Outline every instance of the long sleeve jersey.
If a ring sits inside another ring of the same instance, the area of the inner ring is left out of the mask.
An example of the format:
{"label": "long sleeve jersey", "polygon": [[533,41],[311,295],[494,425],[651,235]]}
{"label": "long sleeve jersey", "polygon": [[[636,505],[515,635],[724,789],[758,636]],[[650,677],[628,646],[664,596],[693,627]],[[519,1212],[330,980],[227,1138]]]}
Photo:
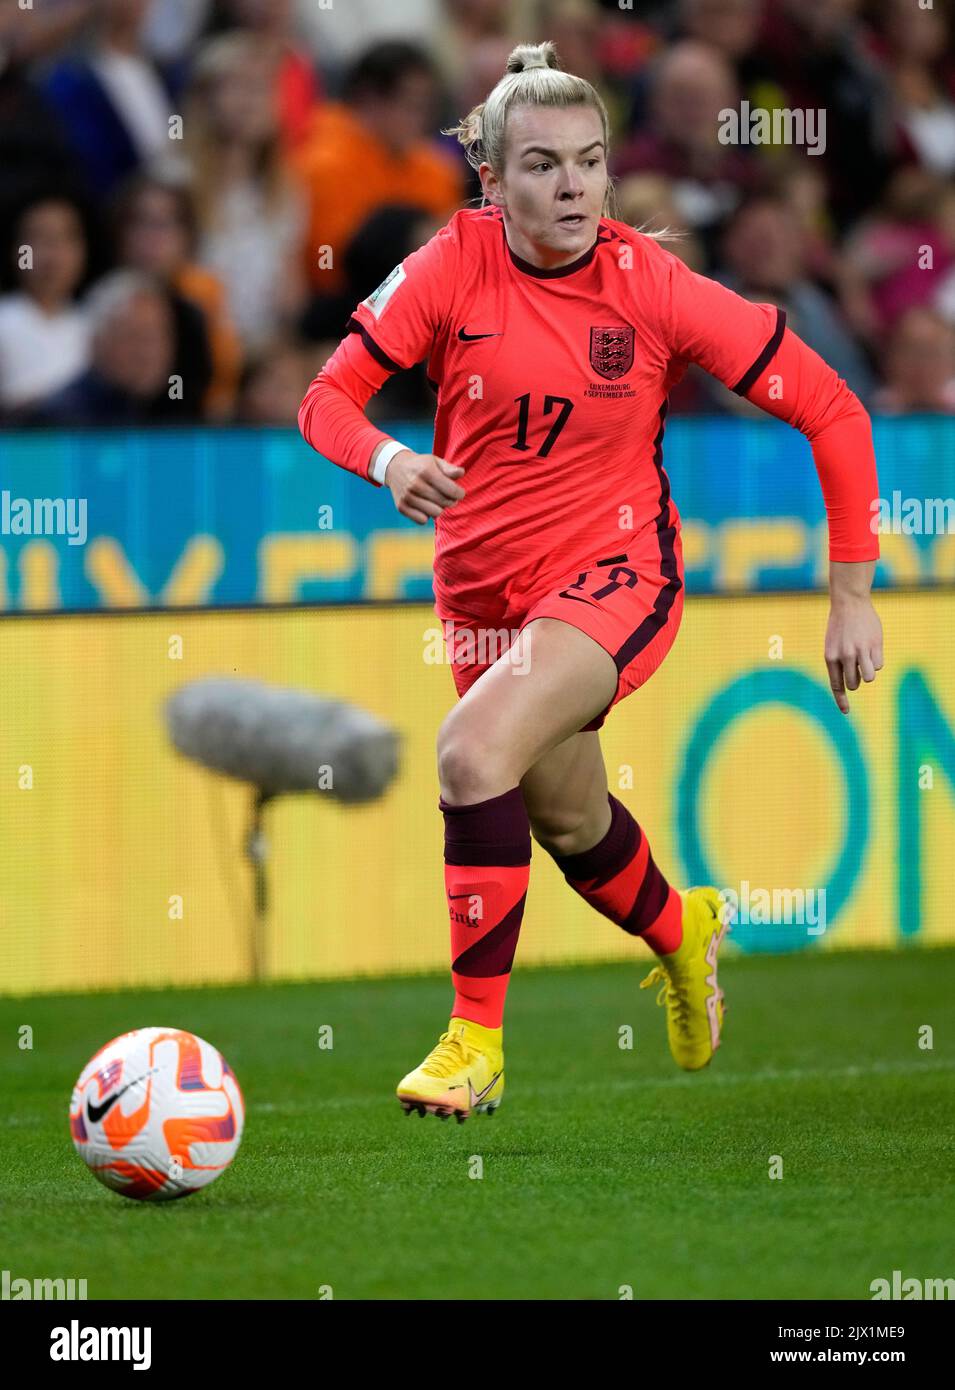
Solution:
{"label": "long sleeve jersey", "polygon": [[871,522],[878,485],[869,416],[842,379],[786,326],[784,310],[748,301],[687,267],[659,243],[618,221],[602,218],[592,249],[568,265],[547,271],[525,261],[510,248],[499,208],[459,211],[435,237],[400,263],[378,289],[356,308],[346,337],[310,387],[299,413],[300,430],[318,452],[376,486],[369,472],[373,450],[388,436],[366,419],[363,408],[390,374],[424,360],[437,395],[434,453],[465,470],[458,480],[466,495],[436,518],[434,578],[438,614],[497,618],[538,594],[581,560],[625,546],[626,532],[680,527],[663,464],[662,444],[668,394],[692,361],[736,392],[800,430],[810,442],[828,515],[831,560],[859,561],[879,558],[879,543]]}

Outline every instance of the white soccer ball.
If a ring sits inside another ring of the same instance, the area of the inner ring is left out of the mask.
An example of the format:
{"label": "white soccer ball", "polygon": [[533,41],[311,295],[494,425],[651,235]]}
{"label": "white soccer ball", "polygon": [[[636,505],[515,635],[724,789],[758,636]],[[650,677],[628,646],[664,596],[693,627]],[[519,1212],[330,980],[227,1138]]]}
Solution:
{"label": "white soccer ball", "polygon": [[77,1152],[99,1180],[122,1195],[139,1200],[166,1200],[185,1196],[209,1184],[232,1163],[240,1142],[244,1123],[244,1102],[236,1077],[215,1047],[191,1033],[177,1028],[150,1027],[122,1034],[101,1048],[85,1066],[73,1090],[70,1106],[70,1130]]}

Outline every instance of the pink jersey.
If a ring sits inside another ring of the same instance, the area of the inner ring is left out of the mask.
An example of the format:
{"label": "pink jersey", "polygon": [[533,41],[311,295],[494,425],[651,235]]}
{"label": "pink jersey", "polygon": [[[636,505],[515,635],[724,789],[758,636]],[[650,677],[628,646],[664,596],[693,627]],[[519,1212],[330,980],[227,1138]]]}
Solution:
{"label": "pink jersey", "polygon": [[[488,619],[519,612],[576,563],[656,532],[664,569],[679,521],[661,459],[667,394],[692,362],[799,428],[811,439],[830,518],[830,556],[838,560],[873,559],[879,554],[869,506],[878,491],[868,418],[857,399],[831,369],[785,327],[785,313],[771,304],[753,304],[708,278],[695,274],[656,241],[615,220],[601,219],[596,244],[577,261],[553,270],[538,269],[512,252],[498,208],[461,211],[421,249],[409,255],[355,311],[347,338],[310,389],[299,418],[305,437],[334,460],[367,478],[372,451],[384,435],[357,414],[388,374],[425,359],[437,394],[434,453],[467,470],[457,481],[467,494],[436,518],[434,577],[438,614],[465,613]],[[787,366],[775,391],[771,367]]]}

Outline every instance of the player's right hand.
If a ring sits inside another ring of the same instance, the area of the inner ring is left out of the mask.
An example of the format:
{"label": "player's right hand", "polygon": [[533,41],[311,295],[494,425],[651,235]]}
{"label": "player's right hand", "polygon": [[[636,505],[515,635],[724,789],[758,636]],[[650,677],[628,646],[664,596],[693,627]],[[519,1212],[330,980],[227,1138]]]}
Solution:
{"label": "player's right hand", "polygon": [[397,511],[422,526],[465,496],[465,490],[454,480],[466,471],[433,454],[417,454],[409,450],[403,450],[395,455],[388,463],[385,475],[385,484],[391,491]]}

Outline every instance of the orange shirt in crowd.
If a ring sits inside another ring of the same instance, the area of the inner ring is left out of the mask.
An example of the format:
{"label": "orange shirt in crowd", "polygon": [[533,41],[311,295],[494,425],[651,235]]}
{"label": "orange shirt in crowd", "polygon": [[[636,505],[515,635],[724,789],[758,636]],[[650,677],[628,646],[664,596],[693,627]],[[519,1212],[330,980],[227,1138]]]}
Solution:
{"label": "orange shirt in crowd", "polygon": [[[381,206],[398,203],[422,208],[422,212],[441,219],[451,216],[464,196],[463,171],[452,155],[424,139],[403,155],[395,155],[360,120],[347,105],[329,102],[317,108],[311,130],[294,156],[293,167],[303,181],[309,205],[307,272],[310,284],[317,293],[339,292],[344,286],[343,259],[348,243],[368,217]],[[332,265],[323,269],[319,247],[332,247]]]}
{"label": "orange shirt in crowd", "polygon": [[207,417],[214,420],[227,418],[234,406],[242,364],[242,346],[229,314],[226,291],[222,283],[214,273],[196,264],[187,264],[175,276],[175,290],[198,308],[204,317],[212,362],[212,377],[204,404]]}

